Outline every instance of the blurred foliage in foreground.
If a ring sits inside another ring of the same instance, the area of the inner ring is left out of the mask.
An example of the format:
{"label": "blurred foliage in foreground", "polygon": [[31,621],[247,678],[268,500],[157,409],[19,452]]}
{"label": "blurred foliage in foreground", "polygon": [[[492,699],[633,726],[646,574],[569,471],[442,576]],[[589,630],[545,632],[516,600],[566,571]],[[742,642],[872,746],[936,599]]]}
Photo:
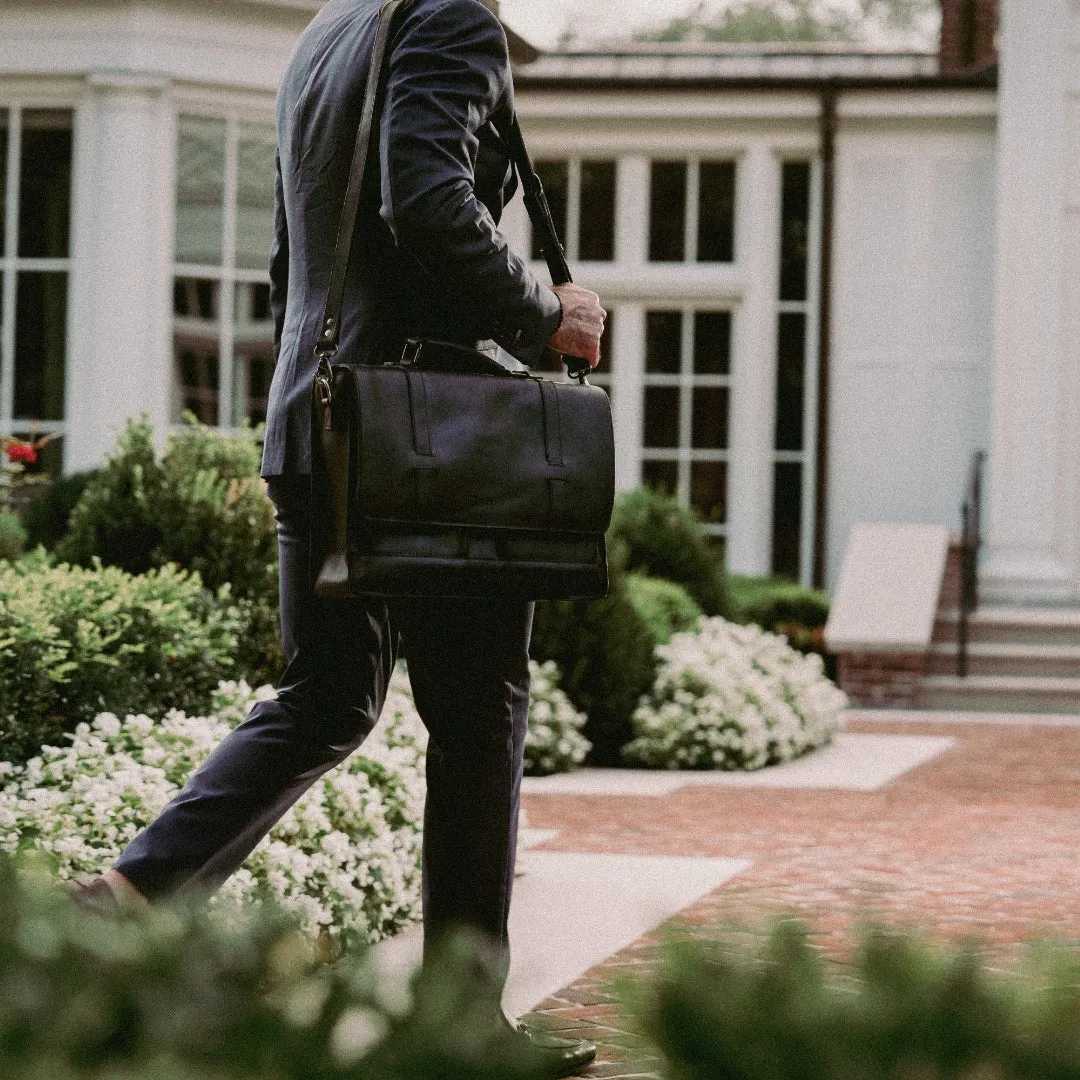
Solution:
{"label": "blurred foliage in foreground", "polygon": [[1038,1080],[1076,1080],[1080,1075],[1080,956],[1048,947],[1033,948],[1022,967],[1009,976],[992,975],[974,946],[949,953],[901,934],[877,930],[865,935],[852,970],[839,974],[827,966],[798,922],[779,923],[755,957],[713,944],[681,943],[671,946],[660,977],[650,989],[630,988],[644,1030],[659,1046],[668,1062],[666,1075],[674,1080]]}
{"label": "blurred foliage in foreground", "polygon": [[0,859],[0,1074],[7,1080],[461,1080],[537,1080],[543,1074],[523,1056],[520,1041],[491,1022],[497,1001],[491,963],[478,944],[457,938],[409,987],[393,984],[367,953],[328,965],[319,963],[313,947],[286,918],[254,908],[238,909],[230,919],[178,909],[143,910],[114,919],[82,914],[63,893],[34,874],[16,874],[9,863]]}

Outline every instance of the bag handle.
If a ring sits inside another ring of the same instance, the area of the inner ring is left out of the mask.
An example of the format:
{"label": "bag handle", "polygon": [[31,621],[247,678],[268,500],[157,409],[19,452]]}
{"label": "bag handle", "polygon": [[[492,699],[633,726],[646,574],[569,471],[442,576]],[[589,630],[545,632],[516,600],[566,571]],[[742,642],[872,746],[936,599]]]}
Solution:
{"label": "bag handle", "polygon": [[[334,256],[319,337],[315,349],[319,364],[317,381],[324,404],[329,404],[331,393],[331,359],[337,353],[346,273],[350,258],[388,46],[392,22],[399,10],[408,7],[415,0],[385,0],[380,11],[366,88],[364,106],[352,158],[349,177],[335,244]],[[508,141],[511,158],[522,182],[524,200],[555,285],[570,283],[572,279],[563,248],[557,234],[543,187],[530,159],[516,115],[511,120]],[[572,376],[583,380],[589,369],[588,362],[580,358],[563,357]]]}

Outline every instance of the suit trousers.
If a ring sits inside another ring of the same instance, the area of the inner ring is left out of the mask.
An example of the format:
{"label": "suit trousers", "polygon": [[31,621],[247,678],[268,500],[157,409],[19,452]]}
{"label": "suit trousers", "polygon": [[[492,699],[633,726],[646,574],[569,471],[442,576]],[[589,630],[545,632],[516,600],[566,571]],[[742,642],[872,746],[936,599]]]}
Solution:
{"label": "suit trousers", "polygon": [[279,541],[281,624],[286,662],[276,699],[256,704],[244,722],[219,745],[157,819],[131,842],[114,866],[151,900],[213,890],[237,869],[260,840],[312,783],[358,748],[376,724],[399,650],[406,660],[417,709],[429,733],[423,848],[423,906],[426,943],[457,924],[475,927],[498,944],[504,965],[508,962],[507,919],[513,878],[529,687],[528,650],[534,605],[520,601],[414,598],[331,600],[314,597],[309,543],[311,502],[307,477],[270,480]]}

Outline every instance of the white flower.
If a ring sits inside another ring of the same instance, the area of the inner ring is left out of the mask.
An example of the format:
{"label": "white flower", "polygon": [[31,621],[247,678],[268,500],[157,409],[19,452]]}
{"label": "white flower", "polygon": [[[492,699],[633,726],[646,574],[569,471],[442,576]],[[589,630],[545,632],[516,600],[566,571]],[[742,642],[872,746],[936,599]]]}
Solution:
{"label": "white flower", "polygon": [[636,738],[623,749],[627,760],[652,767],[752,769],[787,760],[829,741],[839,728],[847,698],[824,677],[821,659],[817,655],[804,656],[790,647],[785,639],[754,626],[739,626],[716,618],[702,620],[694,631],[674,635],[667,645],[658,647],[659,668],[651,692],[642,699],[633,717]]}
{"label": "white flower", "polygon": [[[423,774],[426,737],[404,679],[399,675],[392,681],[382,721],[359,752],[314,784],[220,891],[223,897],[251,900],[268,891],[282,907],[293,912],[308,932],[326,931],[349,941],[376,941],[418,918],[420,901],[420,835],[425,787]],[[241,681],[219,685],[211,715],[193,718],[175,709],[156,724],[144,718],[102,714],[90,725],[79,725],[69,748],[46,748],[23,767],[0,768],[0,849],[14,851],[26,838],[56,859],[61,878],[94,871],[111,862],[134,836],[156,816],[190,775],[257,701],[273,697],[270,687],[254,691]]]}

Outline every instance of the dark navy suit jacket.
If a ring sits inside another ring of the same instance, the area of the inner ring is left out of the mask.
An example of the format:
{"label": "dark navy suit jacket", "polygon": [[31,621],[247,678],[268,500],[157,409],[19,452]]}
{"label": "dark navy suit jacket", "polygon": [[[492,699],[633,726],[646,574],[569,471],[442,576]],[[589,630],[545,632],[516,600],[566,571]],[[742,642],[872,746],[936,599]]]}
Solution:
{"label": "dark navy suit jacket", "polygon": [[[418,0],[395,21],[378,142],[369,163],[342,311],[340,356],[363,361],[374,356],[380,342],[418,335],[471,344],[491,339],[521,359],[532,359],[560,326],[560,301],[509,248],[496,224],[516,184],[503,136],[514,109],[506,36],[497,18],[477,0]],[[262,466],[263,476],[308,473],[311,466],[310,393],[316,364],[313,353],[323,311],[335,239],[361,112],[380,0],[329,0],[298,40],[278,95],[278,168],[275,241],[270,268],[277,363],[271,387]]]}

